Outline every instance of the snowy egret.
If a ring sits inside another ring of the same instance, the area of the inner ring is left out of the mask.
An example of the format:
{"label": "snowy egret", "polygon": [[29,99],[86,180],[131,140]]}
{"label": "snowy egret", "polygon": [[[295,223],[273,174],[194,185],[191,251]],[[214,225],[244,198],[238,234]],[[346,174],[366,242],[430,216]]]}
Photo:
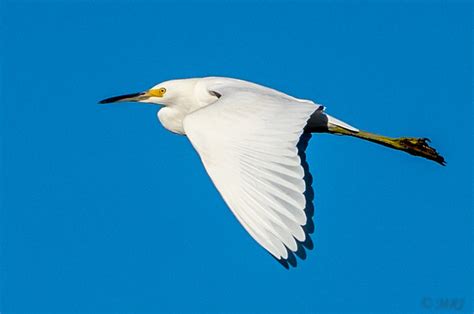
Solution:
{"label": "snowy egret", "polygon": [[362,131],[325,113],[324,107],[309,100],[298,99],[273,89],[242,80],[219,77],[207,77],[165,81],[144,92],[114,97],[102,100],[102,104],[117,102],[142,102],[162,105],[157,115],[162,125],[171,132],[187,136],[198,153],[207,172],[230,209],[249,234],[278,260],[285,262],[309,245],[308,226],[311,214],[307,212],[312,199],[308,168],[305,166],[304,149],[311,133],[327,133],[352,136],[373,142],[432,160],[440,164],[445,165],[444,158],[428,145],[429,140],[425,138],[391,138]]}

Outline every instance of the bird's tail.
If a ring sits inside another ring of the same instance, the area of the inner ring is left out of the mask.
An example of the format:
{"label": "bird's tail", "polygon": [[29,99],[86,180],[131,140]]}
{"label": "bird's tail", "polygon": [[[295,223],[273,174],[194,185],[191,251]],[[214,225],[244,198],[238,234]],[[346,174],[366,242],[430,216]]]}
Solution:
{"label": "bird's tail", "polygon": [[379,135],[360,130],[352,130],[338,124],[335,124],[328,120],[328,129],[329,133],[341,135],[347,135],[359,138],[379,144],[388,147],[406,152],[412,155],[419,156],[436,162],[442,165],[446,164],[445,160],[434,148],[429,145],[430,140],[427,138],[415,138],[407,137],[393,138]]}

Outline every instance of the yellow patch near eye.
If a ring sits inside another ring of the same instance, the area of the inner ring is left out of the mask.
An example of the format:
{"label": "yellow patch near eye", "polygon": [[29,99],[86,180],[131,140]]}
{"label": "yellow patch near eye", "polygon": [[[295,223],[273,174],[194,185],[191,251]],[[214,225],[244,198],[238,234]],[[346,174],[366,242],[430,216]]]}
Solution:
{"label": "yellow patch near eye", "polygon": [[148,91],[148,95],[152,97],[164,97],[162,96],[166,93],[166,89],[164,88],[161,88],[157,89],[152,89]]}

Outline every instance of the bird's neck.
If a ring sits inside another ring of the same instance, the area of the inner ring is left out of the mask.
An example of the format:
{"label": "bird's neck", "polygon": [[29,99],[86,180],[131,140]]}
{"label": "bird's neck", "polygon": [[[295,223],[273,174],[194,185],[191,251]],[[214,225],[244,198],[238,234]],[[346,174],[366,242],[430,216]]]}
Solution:
{"label": "bird's neck", "polygon": [[158,112],[158,118],[164,127],[171,132],[184,135],[185,133],[183,126],[183,121],[186,116],[187,115],[193,112],[211,104],[218,99],[215,95],[210,94],[205,84],[204,85],[200,79],[188,79],[180,82],[180,88],[183,96],[173,99],[172,103],[168,104]]}
{"label": "bird's neck", "polygon": [[178,134],[183,135],[185,134],[183,126],[183,121],[186,114],[185,112],[176,107],[163,107],[158,111],[157,115],[159,120],[163,127],[172,132]]}

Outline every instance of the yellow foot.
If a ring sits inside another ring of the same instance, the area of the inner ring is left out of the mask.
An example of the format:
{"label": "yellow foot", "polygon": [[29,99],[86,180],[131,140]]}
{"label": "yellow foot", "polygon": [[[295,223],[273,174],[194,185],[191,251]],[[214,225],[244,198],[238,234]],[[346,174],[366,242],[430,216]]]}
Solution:
{"label": "yellow foot", "polygon": [[434,161],[442,165],[446,165],[445,159],[440,155],[439,155],[437,151],[428,144],[431,141],[427,138],[409,138],[404,137],[398,138],[393,140],[396,141],[396,145],[400,147],[400,148],[408,153],[416,156],[420,156]]}

